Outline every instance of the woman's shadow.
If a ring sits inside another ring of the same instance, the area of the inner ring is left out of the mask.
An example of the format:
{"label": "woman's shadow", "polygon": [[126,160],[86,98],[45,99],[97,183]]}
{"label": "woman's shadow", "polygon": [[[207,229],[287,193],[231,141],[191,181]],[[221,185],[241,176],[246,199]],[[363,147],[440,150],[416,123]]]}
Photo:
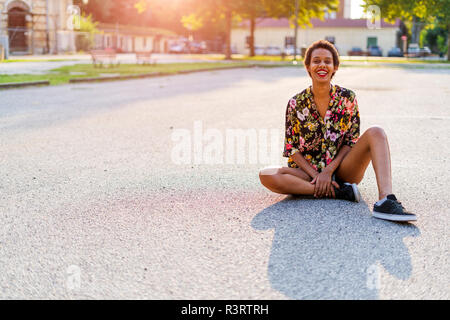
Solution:
{"label": "woman's shadow", "polygon": [[411,258],[402,238],[421,235],[419,229],[412,224],[391,222],[373,218],[366,203],[352,203],[340,200],[319,200],[302,197],[287,196],[285,199],[261,211],[252,220],[252,227],[258,230],[265,230],[276,228],[269,261],[268,274],[272,287],[289,297],[295,299],[376,299],[383,284],[381,277],[381,265],[392,275],[399,279],[408,279],[412,271]]}

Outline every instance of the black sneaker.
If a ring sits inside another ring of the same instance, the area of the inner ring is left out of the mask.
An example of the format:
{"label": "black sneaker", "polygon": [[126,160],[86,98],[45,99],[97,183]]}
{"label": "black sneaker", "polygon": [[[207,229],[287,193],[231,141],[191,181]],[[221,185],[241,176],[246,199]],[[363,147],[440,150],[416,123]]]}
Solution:
{"label": "black sneaker", "polygon": [[406,211],[406,210],[393,194],[389,194],[384,202],[380,205],[374,204],[373,213],[372,215],[376,218],[388,220],[393,221],[416,221],[417,219],[416,215]]}
{"label": "black sneaker", "polygon": [[333,186],[335,193],[336,199],[341,199],[350,201],[355,202],[360,202],[361,196],[356,184],[356,183],[351,184],[349,183],[337,183],[339,184],[339,188],[337,188]]}

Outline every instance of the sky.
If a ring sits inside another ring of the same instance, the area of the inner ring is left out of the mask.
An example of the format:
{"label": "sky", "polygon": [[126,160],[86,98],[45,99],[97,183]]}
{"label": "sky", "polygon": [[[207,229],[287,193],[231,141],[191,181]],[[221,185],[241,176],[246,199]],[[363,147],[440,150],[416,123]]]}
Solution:
{"label": "sky", "polygon": [[363,14],[363,9],[359,6],[364,3],[364,0],[351,0],[351,18],[354,19],[361,18]]}

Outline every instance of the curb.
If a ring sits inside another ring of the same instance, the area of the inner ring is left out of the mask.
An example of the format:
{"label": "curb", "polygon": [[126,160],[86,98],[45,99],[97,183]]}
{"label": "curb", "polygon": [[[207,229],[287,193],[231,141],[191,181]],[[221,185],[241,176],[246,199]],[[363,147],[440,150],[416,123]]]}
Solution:
{"label": "curb", "polygon": [[0,83],[0,89],[7,89],[18,88],[34,86],[48,86],[50,85],[50,81],[44,80],[42,81],[35,81],[27,82],[7,83]]}

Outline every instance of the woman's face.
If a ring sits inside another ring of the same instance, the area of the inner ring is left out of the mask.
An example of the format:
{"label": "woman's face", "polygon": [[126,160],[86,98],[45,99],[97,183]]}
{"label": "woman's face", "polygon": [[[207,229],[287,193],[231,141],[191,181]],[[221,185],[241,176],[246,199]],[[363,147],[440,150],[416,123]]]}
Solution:
{"label": "woman's face", "polygon": [[314,49],[311,55],[311,61],[309,67],[307,68],[313,81],[318,81],[316,82],[323,83],[330,82],[333,74],[337,70],[334,66],[332,53],[328,49],[318,48]]}

